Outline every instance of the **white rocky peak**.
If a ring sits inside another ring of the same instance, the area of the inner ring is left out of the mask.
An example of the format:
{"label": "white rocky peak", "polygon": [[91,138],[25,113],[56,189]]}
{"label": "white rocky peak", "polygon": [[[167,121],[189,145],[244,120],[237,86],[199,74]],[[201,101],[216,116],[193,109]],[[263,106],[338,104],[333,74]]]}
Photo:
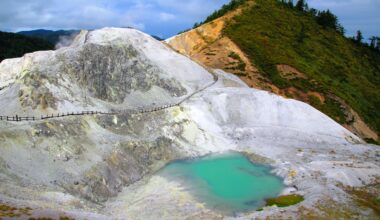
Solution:
{"label": "white rocky peak", "polygon": [[[206,69],[168,48],[150,36],[133,29],[105,28],[100,30],[90,31],[82,31],[76,38],[71,46],[62,48],[55,51],[44,51],[27,54],[21,58],[5,60],[0,64],[0,87],[7,87],[2,93],[13,94],[14,98],[12,102],[16,109],[7,109],[6,113],[17,112],[21,109],[34,114],[38,114],[42,112],[55,113],[67,111],[99,108],[100,110],[119,109],[168,103],[173,102],[200,89],[206,84],[212,82],[213,77]],[[0,103],[6,104],[0,96]],[[16,102],[17,98],[21,102]]]}

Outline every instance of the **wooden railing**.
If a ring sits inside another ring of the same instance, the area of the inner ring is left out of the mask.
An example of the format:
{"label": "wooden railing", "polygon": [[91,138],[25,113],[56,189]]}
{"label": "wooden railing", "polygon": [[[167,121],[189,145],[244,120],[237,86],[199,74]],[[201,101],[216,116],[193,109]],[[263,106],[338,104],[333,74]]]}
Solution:
{"label": "wooden railing", "polygon": [[180,101],[175,103],[163,105],[161,106],[145,107],[134,109],[130,109],[118,111],[105,112],[99,111],[91,111],[69,112],[55,114],[43,115],[39,117],[33,116],[29,117],[29,116],[26,117],[17,115],[13,116],[0,116],[0,121],[8,121],[15,122],[28,121],[47,120],[45,119],[59,118],[73,116],[96,115],[107,115],[132,114],[141,114],[154,112],[163,110],[177,106],[179,106],[186,101],[195,95],[201,92],[215,84],[218,80],[218,76],[212,72],[213,78],[213,82],[212,82],[200,89],[190,94],[184,98]]}

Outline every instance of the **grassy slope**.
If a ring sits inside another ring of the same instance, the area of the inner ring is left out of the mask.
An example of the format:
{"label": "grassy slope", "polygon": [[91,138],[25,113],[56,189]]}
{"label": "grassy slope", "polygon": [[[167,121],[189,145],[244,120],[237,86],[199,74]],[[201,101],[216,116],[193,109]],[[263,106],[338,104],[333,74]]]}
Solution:
{"label": "grassy slope", "polygon": [[17,34],[12,33],[0,32],[0,61],[4,60],[3,59],[19,57],[23,56],[26,53],[42,50],[49,50],[54,49],[54,45],[44,40],[25,36]]}
{"label": "grassy slope", "polygon": [[[358,45],[330,29],[324,29],[315,22],[314,18],[293,9],[287,8],[273,0],[256,0],[256,5],[247,9],[240,15],[236,17],[233,22],[226,27],[225,34],[233,40],[249,57],[254,64],[276,85],[281,88],[286,88],[292,86],[304,91],[318,91],[326,95],[333,94],[343,99],[348,104],[378,133],[380,133],[380,53]],[[312,104],[339,122],[344,123],[344,115],[339,106],[334,100],[328,98],[325,104],[317,103]],[[284,80],[279,74],[276,68],[276,64],[288,64],[305,73],[309,79]]]}

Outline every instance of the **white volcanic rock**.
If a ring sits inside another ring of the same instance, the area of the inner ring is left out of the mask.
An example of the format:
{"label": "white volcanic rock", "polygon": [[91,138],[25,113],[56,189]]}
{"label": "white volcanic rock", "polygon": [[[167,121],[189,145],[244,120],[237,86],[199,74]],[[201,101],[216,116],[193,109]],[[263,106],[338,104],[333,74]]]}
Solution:
{"label": "white volcanic rock", "polygon": [[22,58],[16,58],[12,59],[7,59],[2,61],[1,64],[0,81],[0,88],[3,88],[10,85],[10,84],[14,82],[17,76],[21,71],[22,67]]}
{"label": "white volcanic rock", "polygon": [[[31,206],[37,212],[56,210],[75,217],[88,216],[95,218],[128,218],[156,219],[164,216],[168,219],[189,218],[207,219],[221,217],[217,211],[208,209],[194,198],[179,185],[156,175],[156,171],[172,160],[230,150],[240,151],[248,154],[252,160],[265,161],[274,167],[274,172],[281,176],[292,189],[305,196],[305,202],[285,209],[266,208],[261,212],[253,212],[236,218],[264,218],[268,216],[293,216],[301,206],[319,211],[315,204],[320,201],[329,204],[333,201],[342,206],[347,205],[364,217],[373,217],[374,213],[370,209],[354,206],[351,196],[338,186],[366,186],[374,183],[380,174],[378,146],[360,144],[360,139],[331,119],[305,103],[283,98],[270,93],[249,88],[236,77],[219,70],[215,70],[219,80],[210,87],[196,94],[178,106],[152,113],[85,116],[74,116],[40,121],[18,122],[0,121],[0,202]],[[214,76],[199,65],[173,51],[149,36],[133,29],[107,28],[93,31],[82,31],[71,45],[57,50],[32,53],[20,58],[5,60],[0,64],[0,88],[0,115],[39,115],[49,113],[62,113],[85,110],[104,111],[134,109],[138,107],[176,103],[213,82]]]}
{"label": "white volcanic rock", "polygon": [[[85,31],[78,35],[70,47],[66,47],[53,51],[45,51],[28,54],[23,57],[4,61],[0,65],[0,88],[7,86],[8,94],[11,92],[18,103],[14,103],[15,108],[4,108],[3,115],[17,114],[21,115],[27,113],[35,115],[42,113],[62,113],[96,108],[105,111],[115,108],[121,109],[158,104],[170,103],[192,93],[213,80],[212,76],[202,67],[183,56],[176,53],[148,35],[133,29],[105,28],[89,32]],[[6,91],[1,91],[4,95],[0,96],[0,105],[8,105],[9,100],[4,98]]]}

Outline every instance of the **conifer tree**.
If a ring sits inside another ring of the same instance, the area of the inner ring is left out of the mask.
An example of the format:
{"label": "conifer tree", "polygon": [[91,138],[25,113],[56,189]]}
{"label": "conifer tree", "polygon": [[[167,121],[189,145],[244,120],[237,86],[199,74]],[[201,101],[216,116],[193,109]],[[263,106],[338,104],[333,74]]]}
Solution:
{"label": "conifer tree", "polygon": [[329,10],[325,11],[319,11],[316,17],[317,23],[325,27],[329,27],[334,29],[338,31],[339,31],[338,24],[338,18]]}
{"label": "conifer tree", "polygon": [[379,50],[380,52],[380,37],[376,37],[376,44],[375,49]]}
{"label": "conifer tree", "polygon": [[356,42],[361,43],[362,43],[363,37],[362,33],[359,29],[357,32],[357,34],[355,38]]}
{"label": "conifer tree", "polygon": [[294,8],[293,0],[288,0],[288,3],[287,3],[290,8]]}
{"label": "conifer tree", "polygon": [[303,12],[304,10],[305,12],[305,1],[303,0],[298,0],[298,1],[295,7],[296,9]]}
{"label": "conifer tree", "polygon": [[377,43],[377,38],[374,36],[373,36],[369,38],[370,42],[370,46],[371,48],[375,48]]}

